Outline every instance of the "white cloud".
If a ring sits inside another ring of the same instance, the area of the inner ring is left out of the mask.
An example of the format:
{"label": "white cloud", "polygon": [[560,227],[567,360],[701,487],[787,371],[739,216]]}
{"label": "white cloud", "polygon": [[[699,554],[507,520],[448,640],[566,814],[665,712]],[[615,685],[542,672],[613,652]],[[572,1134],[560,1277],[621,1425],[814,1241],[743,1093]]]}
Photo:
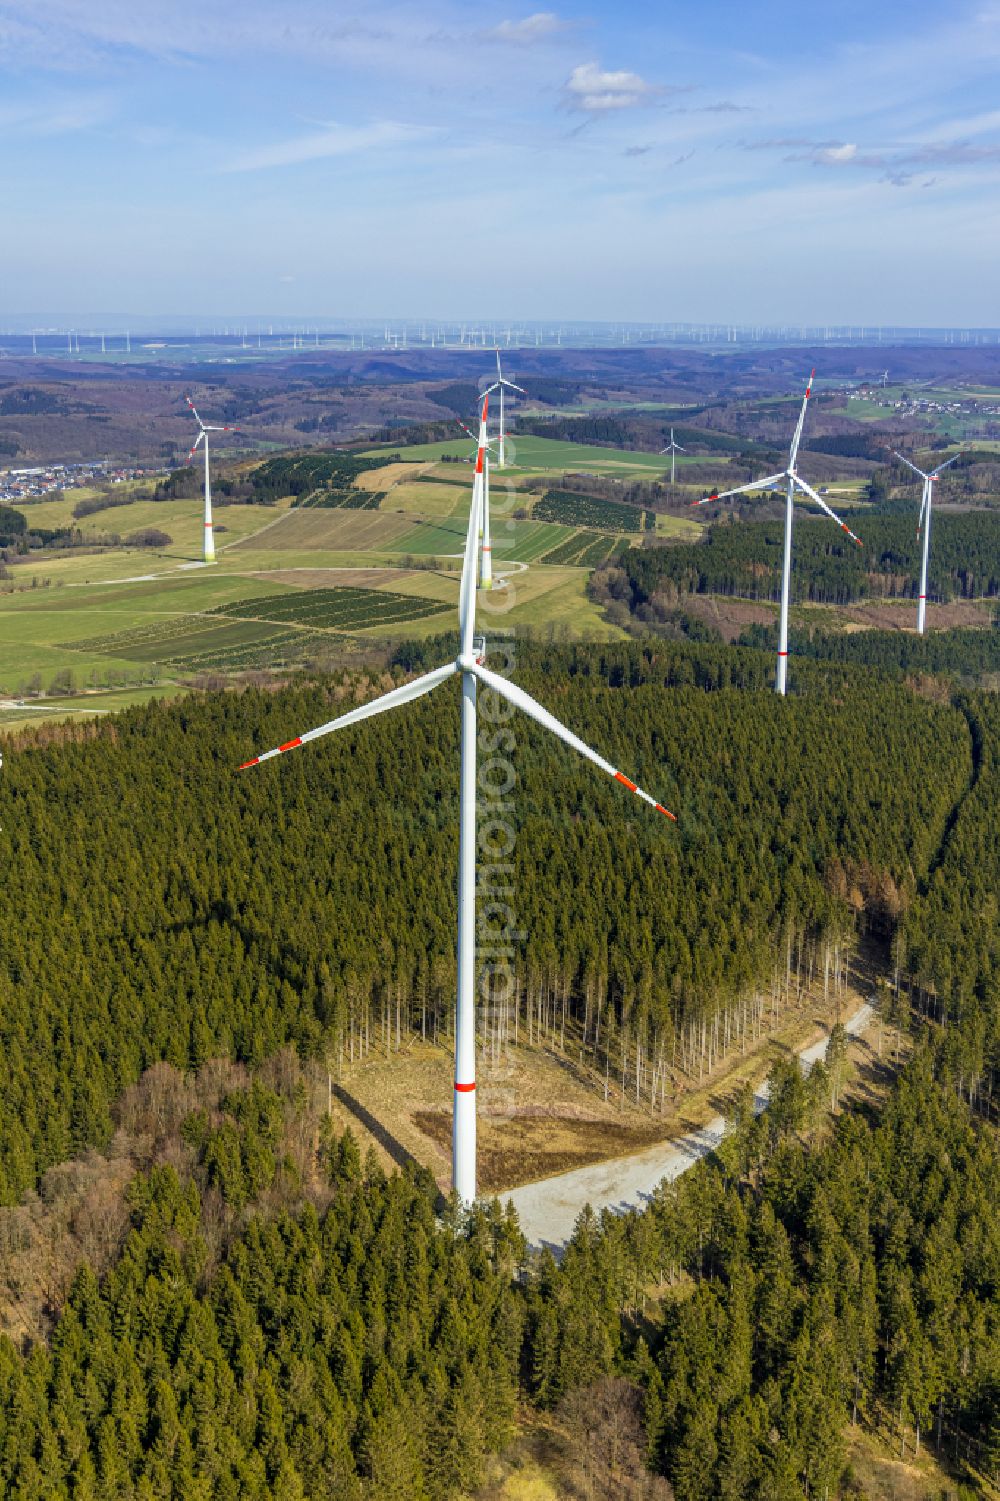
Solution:
{"label": "white cloud", "polygon": [[488,39],[519,45],[529,45],[546,40],[555,35],[568,29],[568,24],[552,12],[536,12],[518,21],[505,20],[486,33]]}
{"label": "white cloud", "polygon": [[439,134],[434,127],[420,127],[392,121],[382,121],[366,126],[356,127],[331,124],[311,133],[242,153],[227,164],[225,170],[235,172],[289,166],[329,158],[351,156],[382,148],[413,144]]}
{"label": "white cloud", "polygon": [[850,162],[856,157],[858,150],[857,144],[851,143],[843,143],[843,144],[819,149],[816,155],[816,160],[832,165],[842,164]]}
{"label": "white cloud", "polygon": [[626,71],[604,71],[593,61],[575,67],[564,87],[566,99],[571,108],[589,113],[599,113],[631,108],[643,103],[657,90],[637,74]]}

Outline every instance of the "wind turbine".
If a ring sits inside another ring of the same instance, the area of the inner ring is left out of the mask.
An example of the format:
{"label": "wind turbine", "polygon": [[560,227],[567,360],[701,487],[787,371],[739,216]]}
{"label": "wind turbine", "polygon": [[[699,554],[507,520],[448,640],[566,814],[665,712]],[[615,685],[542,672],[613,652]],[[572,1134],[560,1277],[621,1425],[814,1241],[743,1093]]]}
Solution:
{"label": "wind turbine", "polygon": [[502,375],[499,346],[496,350],[497,380],[489,390],[499,389],[499,424],[498,465],[501,469],[505,467],[505,441],[506,435],[504,409],[504,389],[509,389],[523,395],[528,394],[519,386],[506,380]]}
{"label": "wind turbine", "polygon": [[204,424],[189,394],[185,399],[199,426],[200,431],[187,457],[187,462],[191,462],[200,444],[204,443],[204,561],[205,565],[215,563],[216,559],[213,530],[209,458],[209,443],[208,434],[213,431],[229,432],[234,430],[227,426]]}
{"label": "wind turbine", "polygon": [[[493,444],[498,440],[486,438],[483,449],[482,492],[482,505],[477,531],[479,551],[479,568],[478,573],[479,587],[488,590],[493,589],[489,500],[489,468]],[[461,419],[457,419],[461,428],[476,446],[477,460],[479,451],[479,440]],[[488,388],[488,393],[496,389],[495,385]]]}
{"label": "wind turbine", "polygon": [[899,460],[922,479],[922,492],[920,512],[917,530],[918,540],[923,526],[923,545],[922,549],[917,630],[922,635],[925,629],[929,548],[933,484],[943,470],[953,463],[961,456],[960,451],[945,461],[932,472],[924,472],[896,450],[891,450],[895,456]]}
{"label": "wind turbine", "polygon": [[675,460],[676,452],[687,452],[684,448],[675,442],[673,429],[671,426],[670,433],[670,443],[661,451],[661,455],[669,452],[671,456],[671,485],[673,486],[675,482]]}
{"label": "wind turbine", "polygon": [[522,689],[485,667],[486,641],[475,636],[477,522],[482,504],[489,393],[483,397],[479,426],[477,458],[459,593],[460,650],[456,659],[242,764],[243,771],[327,734],[416,699],[458,675],[462,687],[458,896],[457,985],[453,1127],[453,1186],[462,1205],[471,1205],[476,1197],[476,1149],[475,1068],[477,773],[476,769],[477,691],[479,684],[494,691],[665,816],[674,820],[674,815],[582,741]]}
{"label": "wind turbine", "polygon": [[810,375],[799,416],[790,447],[788,466],[784,471],[725,492],[714,491],[707,497],[692,504],[697,506],[704,505],[744,493],[773,489],[783,481],[787,481],[779,641],[776,675],[776,692],[783,696],[786,690],[786,670],[788,651],[788,619],[790,590],[791,546],[795,489],[801,490],[859,546],[863,545],[860,540],[815,491],[797,474],[796,463],[809,399],[815,374],[814,369]]}

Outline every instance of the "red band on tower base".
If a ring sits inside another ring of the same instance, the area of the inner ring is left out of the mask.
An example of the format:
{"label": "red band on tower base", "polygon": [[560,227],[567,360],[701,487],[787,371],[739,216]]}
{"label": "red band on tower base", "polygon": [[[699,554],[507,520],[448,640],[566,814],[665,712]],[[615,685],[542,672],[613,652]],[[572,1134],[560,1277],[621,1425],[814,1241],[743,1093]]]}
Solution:
{"label": "red band on tower base", "polygon": [[474,1091],[476,1087],[475,1082],[463,1084],[455,1081],[454,1088],[456,1092],[470,1092]]}

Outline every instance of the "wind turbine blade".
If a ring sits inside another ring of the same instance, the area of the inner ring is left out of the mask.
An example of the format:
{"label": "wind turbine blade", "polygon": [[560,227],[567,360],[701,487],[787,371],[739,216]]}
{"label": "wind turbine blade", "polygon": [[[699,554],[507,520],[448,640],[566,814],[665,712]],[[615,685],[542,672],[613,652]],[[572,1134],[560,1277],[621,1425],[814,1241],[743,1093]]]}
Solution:
{"label": "wind turbine blade", "polygon": [[790,451],[789,470],[794,469],[804,425],[808,402],[811,395],[813,381],[815,374],[815,367],[811,372],[804,396]]}
{"label": "wind turbine blade", "polygon": [[458,672],[458,665],[453,662],[419,677],[337,718],[303,734],[242,764],[239,769],[248,769],[327,734],[411,701],[429,692]]}
{"label": "wind turbine blade", "polygon": [[203,427],[191,448],[187,456],[186,463],[190,462],[199,446],[205,438],[205,430]]}
{"label": "wind turbine blade", "polygon": [[890,450],[898,460],[899,460],[914,473],[923,479],[927,478],[926,474],[902,454],[895,450]]}
{"label": "wind turbine blade", "polygon": [[962,457],[961,449],[948,459],[941,463],[936,469],[931,472],[929,478],[934,479],[945,469]]}
{"label": "wind turbine blade", "polygon": [[707,497],[691,503],[696,506],[708,504],[737,495],[765,489],[787,478],[787,472],[778,473],[724,492],[714,492]]}
{"label": "wind turbine blade", "polygon": [[796,474],[793,478],[793,482],[819,506],[859,547],[864,546],[862,542],[817,493]]}
{"label": "wind turbine blade", "polygon": [[925,512],[929,497],[930,484],[930,480],[925,480],[922,489],[920,510],[918,519],[917,534],[919,540],[923,526]]}
{"label": "wind turbine blade", "polygon": [[676,822],[676,816],[593,750],[522,689],[477,663],[474,669],[476,677],[555,735],[561,740],[665,816]]}
{"label": "wind turbine blade", "polygon": [[204,425],[190,396],[186,395],[184,399],[201,427],[204,428]]}
{"label": "wind turbine blade", "polygon": [[474,627],[479,519],[482,502],[484,460],[488,411],[488,392],[483,396],[476,465],[460,588],[459,604],[461,651],[464,656],[471,653]]}

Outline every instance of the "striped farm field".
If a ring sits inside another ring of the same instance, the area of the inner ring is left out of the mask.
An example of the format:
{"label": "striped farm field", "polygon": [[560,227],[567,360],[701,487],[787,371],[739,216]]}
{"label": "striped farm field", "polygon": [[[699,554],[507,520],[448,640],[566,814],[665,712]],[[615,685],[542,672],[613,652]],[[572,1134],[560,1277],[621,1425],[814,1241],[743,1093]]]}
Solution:
{"label": "striped farm field", "polygon": [[199,615],[188,615],[151,623],[111,635],[66,644],[66,650],[107,654],[137,662],[171,663],[189,667],[216,664],[223,659],[257,655],[260,649],[275,644],[275,638],[286,634],[267,622],[218,620]]}
{"label": "striped farm field", "polygon": [[594,567],[608,559],[615,550],[628,544],[611,536],[587,530],[580,530],[545,554],[541,560],[546,565],[563,565],[581,567]]}
{"label": "striped farm field", "polygon": [[543,555],[570,537],[576,528],[558,523],[530,520],[497,524],[493,538],[494,555],[501,561],[507,560],[528,563],[532,563],[542,559]]}
{"label": "striped farm field", "polygon": [[402,540],[417,527],[409,518],[375,511],[326,508],[294,509],[257,536],[233,545],[230,551],[234,556],[245,550],[292,553],[312,551],[363,552],[403,551]]}
{"label": "striped farm field", "polygon": [[466,520],[457,516],[452,520],[415,525],[412,531],[394,543],[392,550],[415,556],[455,556],[463,552],[465,543]]}
{"label": "striped farm field", "polygon": [[434,599],[384,590],[340,586],[331,588],[298,591],[270,597],[246,599],[218,607],[212,614],[249,620],[288,624],[323,630],[358,630],[417,619],[451,610],[453,606]]}

